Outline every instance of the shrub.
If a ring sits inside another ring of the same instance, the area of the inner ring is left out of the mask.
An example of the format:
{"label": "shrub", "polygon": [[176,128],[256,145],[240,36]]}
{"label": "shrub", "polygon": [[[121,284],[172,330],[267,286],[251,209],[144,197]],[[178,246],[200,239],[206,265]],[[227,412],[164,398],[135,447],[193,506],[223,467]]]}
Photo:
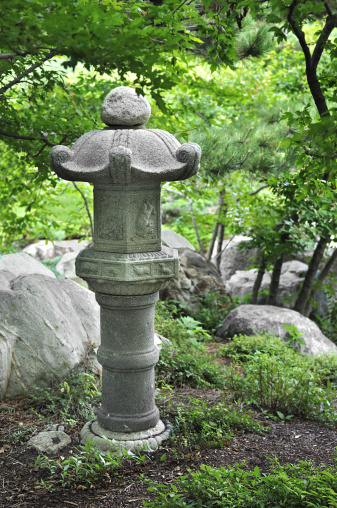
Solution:
{"label": "shrub", "polygon": [[287,415],[291,414],[306,417],[317,417],[327,421],[336,421],[337,417],[333,409],[332,404],[335,393],[329,380],[335,376],[334,372],[337,365],[337,359],[332,355],[324,355],[317,357],[303,356],[287,343],[278,338],[261,334],[253,337],[244,336],[234,337],[233,341],[221,348],[221,354],[235,358],[242,366],[241,370],[233,364],[225,369],[228,383],[234,391],[236,397],[247,400],[259,407],[281,412]]}
{"label": "shrub", "polygon": [[174,446],[181,445],[185,447],[199,445],[216,448],[221,447],[235,435],[247,431],[255,431],[261,434],[267,430],[258,423],[254,421],[250,414],[246,413],[239,409],[221,402],[211,406],[206,401],[196,399],[191,397],[189,404],[178,407],[177,414],[174,419],[173,424],[174,429],[172,438]]}
{"label": "shrub", "polygon": [[195,319],[200,322],[205,329],[212,333],[214,333],[228,314],[232,310],[236,307],[236,305],[230,296],[219,291],[211,291],[194,297],[195,301],[200,305],[197,306],[198,310],[191,316]]}
{"label": "shrub", "polygon": [[223,369],[216,365],[207,357],[203,353],[203,349],[189,347],[179,348],[163,347],[160,356],[159,361],[156,367],[156,377],[159,387],[161,382],[178,387],[185,385],[195,388],[211,387],[220,388],[224,388],[224,383],[225,379]]}

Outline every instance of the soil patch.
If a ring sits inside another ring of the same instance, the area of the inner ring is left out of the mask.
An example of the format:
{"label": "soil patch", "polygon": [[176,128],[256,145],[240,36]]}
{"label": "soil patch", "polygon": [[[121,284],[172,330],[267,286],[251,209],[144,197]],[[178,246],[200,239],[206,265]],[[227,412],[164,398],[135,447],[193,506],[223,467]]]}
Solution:
{"label": "soil patch", "polygon": [[[262,472],[267,472],[272,464],[269,458],[277,457],[281,465],[288,463],[293,464],[300,460],[311,461],[314,466],[333,464],[335,451],[337,444],[337,427],[331,428],[319,422],[294,418],[284,423],[266,419],[264,414],[256,412],[252,417],[270,429],[266,434],[247,433],[234,438],[221,448],[203,448],[199,450],[187,449],[177,452],[162,447],[152,454],[146,454],[145,460],[141,465],[129,459],[124,462],[121,468],[105,476],[100,482],[94,485],[74,484],[69,488],[51,492],[42,487],[40,481],[54,481],[49,472],[33,467],[38,453],[26,446],[27,440],[38,432],[46,429],[49,423],[62,423],[52,418],[48,422],[42,420],[27,407],[24,399],[16,399],[0,404],[0,507],[12,508],[21,507],[48,508],[52,506],[61,507],[101,508],[141,507],[143,499],[153,499],[154,494],[147,491],[148,483],[140,478],[169,483],[176,477],[199,469],[201,464],[217,467],[245,463],[244,468],[251,470],[258,465]],[[222,399],[224,393],[214,390],[204,390],[182,389],[175,390],[172,396],[173,403],[188,403],[189,397],[202,399],[214,404]],[[73,453],[79,443],[79,431],[83,422],[77,428],[64,428],[72,439],[72,443],[60,453],[65,457]],[[158,405],[167,414],[167,403],[160,401]]]}

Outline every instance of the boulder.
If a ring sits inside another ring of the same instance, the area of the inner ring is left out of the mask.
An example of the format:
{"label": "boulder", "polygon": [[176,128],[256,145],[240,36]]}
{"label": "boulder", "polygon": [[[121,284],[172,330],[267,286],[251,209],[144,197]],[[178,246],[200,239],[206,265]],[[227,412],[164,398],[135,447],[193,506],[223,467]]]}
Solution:
{"label": "boulder", "polygon": [[162,240],[163,244],[171,248],[178,249],[178,250],[187,248],[193,251],[195,251],[195,249],[193,245],[185,238],[181,235],[173,231],[169,230],[163,230],[162,233]]}
{"label": "boulder", "polygon": [[[308,265],[296,260],[283,263],[281,272],[279,289],[277,303],[281,306],[291,307],[303,281],[306,273],[308,269]],[[247,271],[237,270],[224,285],[232,297],[238,297],[243,298],[252,292],[254,283],[257,275],[257,269],[245,270]],[[269,289],[271,278],[271,272],[265,272],[260,289],[260,293]],[[257,303],[262,304],[266,302],[267,296],[261,294]]]}
{"label": "boulder", "polygon": [[[292,308],[294,304],[309,266],[299,260],[291,260],[283,263],[281,272],[279,288],[277,298],[277,306],[289,308]],[[225,282],[225,287],[232,298],[236,297],[243,298],[252,293],[253,287],[257,274],[257,268],[245,271],[239,270],[232,275],[229,280]],[[271,272],[265,272],[259,291],[258,304],[262,305],[267,302],[267,294],[262,294],[269,289],[271,278]],[[324,291],[318,291],[316,294],[316,300],[317,308],[313,311],[321,317],[323,317],[327,308],[327,297]]]}
{"label": "boulder", "polygon": [[47,276],[55,279],[55,274],[41,263],[26,253],[20,253],[4,255],[0,258],[0,271],[6,270],[10,272],[16,276],[29,275],[34,274]]}
{"label": "boulder", "polygon": [[231,278],[234,273],[239,270],[243,271],[249,269],[258,259],[259,249],[253,249],[247,250],[239,246],[252,239],[241,235],[237,235],[232,239],[223,242],[223,251],[221,255],[220,266],[220,271],[221,277],[224,282]]}
{"label": "boulder", "polygon": [[25,394],[42,380],[48,383],[65,376],[80,362],[86,357],[89,348],[94,344],[99,345],[100,340],[99,319],[99,307],[92,292],[69,280],[57,279],[53,275],[25,275],[17,277],[12,272],[0,272],[0,280],[4,284],[0,288],[0,398],[8,398]]}
{"label": "boulder", "polygon": [[223,283],[216,269],[212,263],[206,261],[205,258],[198,253],[189,249],[184,249],[179,251],[179,257],[180,265],[178,278],[171,281],[168,288],[160,292],[160,297],[162,300],[171,299],[184,303],[188,311],[196,311],[198,307],[198,303],[195,297],[214,290],[220,291],[226,293]]}
{"label": "boulder", "polygon": [[240,334],[249,336],[263,332],[268,332],[285,340],[290,337],[289,332],[283,325],[295,326],[298,331],[303,334],[302,338],[305,344],[303,352],[312,355],[319,355],[325,353],[330,353],[337,354],[337,346],[324,335],[316,324],[308,318],[295,311],[289,309],[266,305],[242,305],[230,312],[215,334],[222,339],[228,339]]}
{"label": "boulder", "polygon": [[[239,270],[234,273],[224,284],[226,289],[233,299],[235,297],[241,298],[245,298],[249,293],[252,293],[253,287],[257,274],[257,269],[253,269],[249,270]],[[269,272],[264,274],[262,282],[260,288],[259,292],[261,293],[269,288],[271,278]],[[266,299],[266,295],[260,294],[258,299],[258,303],[261,304],[265,303]]]}
{"label": "boulder", "polygon": [[88,286],[86,282],[81,278],[76,275],[75,267],[75,263],[78,252],[69,252],[64,254],[56,266],[56,269],[64,278],[73,280],[75,282],[87,288]]}
{"label": "boulder", "polygon": [[79,253],[81,251],[91,243],[85,240],[80,242],[77,240],[67,240],[57,241],[53,242],[44,240],[41,240],[38,242],[30,245],[24,248],[23,251],[24,252],[39,260],[50,259],[66,254],[68,252],[75,252]]}

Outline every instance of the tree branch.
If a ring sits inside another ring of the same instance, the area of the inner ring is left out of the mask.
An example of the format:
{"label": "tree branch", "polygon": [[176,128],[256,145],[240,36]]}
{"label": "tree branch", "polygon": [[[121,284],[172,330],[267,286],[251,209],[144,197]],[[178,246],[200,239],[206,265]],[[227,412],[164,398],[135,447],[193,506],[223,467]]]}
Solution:
{"label": "tree branch", "polygon": [[18,56],[22,56],[20,54],[16,53],[0,53],[0,60],[11,60]]}
{"label": "tree branch", "polygon": [[10,82],[5,85],[1,88],[0,89],[0,94],[4,93],[9,89],[19,83],[26,76],[41,66],[48,60],[57,54],[57,50],[51,50],[41,61],[37,62],[31,66],[25,71]]}
{"label": "tree branch", "polygon": [[59,143],[52,143],[45,137],[40,137],[28,136],[11,133],[4,131],[0,130],[0,135],[2,135],[13,138],[18,139],[33,141],[41,141],[45,143],[47,145],[51,147],[52,147]]}
{"label": "tree branch", "polygon": [[325,3],[324,1],[324,5],[327,12],[329,16],[332,16],[332,11],[331,11],[329,6],[326,1]]}
{"label": "tree branch", "polygon": [[329,15],[326,20],[326,22],[319,37],[317,41],[312,55],[311,62],[311,66],[312,70],[316,70],[318,64],[324,50],[324,47],[332,31],[337,25],[337,14],[333,15]]}
{"label": "tree branch", "polygon": [[325,159],[326,158],[335,159],[337,158],[337,154],[327,155],[323,155],[315,153],[311,151],[306,146],[302,145],[301,147],[305,152],[308,155],[315,158]]}
{"label": "tree branch", "polygon": [[252,196],[258,193],[262,190],[268,187],[268,184],[265,184],[263,185],[256,190],[249,193],[250,196]]}
{"label": "tree branch", "polygon": [[307,66],[309,66],[311,62],[311,55],[309,47],[306,41],[304,32],[298,27],[293,15],[295,7],[299,4],[299,0],[293,0],[293,1],[289,7],[288,18],[287,16],[288,21],[302,48],[305,58]]}

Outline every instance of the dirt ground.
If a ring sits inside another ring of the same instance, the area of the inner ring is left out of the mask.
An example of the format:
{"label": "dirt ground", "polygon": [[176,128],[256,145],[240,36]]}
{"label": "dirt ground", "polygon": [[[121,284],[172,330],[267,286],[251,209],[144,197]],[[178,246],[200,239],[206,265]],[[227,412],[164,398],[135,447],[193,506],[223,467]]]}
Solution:
{"label": "dirt ground", "polygon": [[[0,507],[32,507],[36,508],[63,507],[99,508],[142,507],[142,499],[149,500],[153,499],[153,494],[147,491],[148,485],[140,476],[163,483],[170,483],[174,477],[199,469],[201,464],[217,467],[246,462],[244,468],[251,470],[257,465],[262,472],[267,472],[271,464],[269,457],[278,457],[280,464],[295,463],[300,460],[311,460],[315,466],[323,464],[333,464],[333,459],[337,445],[337,427],[330,428],[319,422],[294,418],[284,423],[264,418],[264,414],[256,413],[254,418],[270,429],[266,434],[247,433],[232,439],[224,447],[216,449],[185,450],[178,454],[165,449],[165,441],[159,450],[146,456],[146,460],[141,465],[129,459],[124,462],[122,467],[110,474],[106,474],[102,480],[94,485],[75,484],[66,489],[61,489],[51,492],[41,486],[40,480],[54,481],[48,472],[33,466],[38,453],[26,445],[27,440],[38,432],[46,429],[48,423],[57,423],[57,419],[51,419],[47,422],[42,421],[31,411],[24,398],[0,403]],[[199,398],[214,403],[221,399],[222,394],[214,390],[181,389],[175,391],[174,396],[183,401],[191,397]],[[72,443],[60,453],[66,457],[73,452],[79,442],[79,428],[64,428],[71,437]],[[166,455],[165,460],[161,460],[165,451]]]}

